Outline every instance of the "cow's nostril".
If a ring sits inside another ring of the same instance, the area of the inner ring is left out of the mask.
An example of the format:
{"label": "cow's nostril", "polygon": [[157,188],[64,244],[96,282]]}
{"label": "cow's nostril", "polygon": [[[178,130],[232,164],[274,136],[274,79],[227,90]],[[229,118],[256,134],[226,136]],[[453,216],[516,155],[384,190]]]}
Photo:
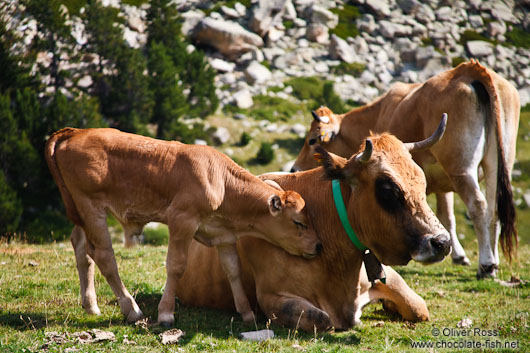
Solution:
{"label": "cow's nostril", "polygon": [[322,244],[320,243],[319,242],[316,246],[316,254],[320,254],[322,252],[323,248]]}
{"label": "cow's nostril", "polygon": [[449,248],[450,242],[448,237],[444,234],[439,234],[435,236],[433,236],[430,240],[431,246],[432,246],[434,250],[439,251]]}

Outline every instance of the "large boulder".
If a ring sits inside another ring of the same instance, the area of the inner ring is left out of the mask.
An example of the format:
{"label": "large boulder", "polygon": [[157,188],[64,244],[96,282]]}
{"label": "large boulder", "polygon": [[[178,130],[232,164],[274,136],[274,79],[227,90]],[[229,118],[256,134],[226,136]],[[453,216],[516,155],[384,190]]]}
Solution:
{"label": "large boulder", "polygon": [[250,23],[250,28],[261,36],[264,37],[274,25],[282,23],[282,17],[285,11],[286,4],[287,0],[259,0],[257,5],[253,9],[252,17]]}
{"label": "large boulder", "polygon": [[250,50],[255,47],[260,47],[264,45],[262,38],[256,34],[246,30],[237,23],[230,21],[218,20],[208,17],[200,21],[193,31],[192,38],[196,42],[214,47],[220,52],[231,59],[235,59],[243,53]]}
{"label": "large boulder", "polygon": [[338,16],[325,8],[319,5],[313,4],[308,10],[310,14],[309,16],[311,23],[319,23],[324,25],[329,28],[333,28],[337,26],[339,20]]}

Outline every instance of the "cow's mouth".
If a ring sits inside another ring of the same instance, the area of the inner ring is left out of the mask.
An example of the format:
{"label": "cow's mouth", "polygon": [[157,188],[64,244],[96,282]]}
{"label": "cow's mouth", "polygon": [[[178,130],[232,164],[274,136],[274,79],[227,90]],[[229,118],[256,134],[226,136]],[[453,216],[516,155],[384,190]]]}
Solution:
{"label": "cow's mouth", "polygon": [[317,253],[303,253],[303,258],[308,259],[312,259],[316,257],[317,255]]}

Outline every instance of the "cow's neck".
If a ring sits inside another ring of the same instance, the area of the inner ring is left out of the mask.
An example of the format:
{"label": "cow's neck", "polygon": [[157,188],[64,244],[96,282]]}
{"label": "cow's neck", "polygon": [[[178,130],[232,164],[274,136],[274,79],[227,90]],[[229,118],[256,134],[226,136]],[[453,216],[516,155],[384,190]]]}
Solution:
{"label": "cow's neck", "polygon": [[381,110],[381,99],[377,99],[376,101],[361,107],[354,109],[347,113],[343,114],[341,118],[340,133],[338,137],[340,137],[345,145],[349,146],[350,149],[348,157],[351,155],[352,150],[357,151],[362,140],[369,135],[370,131],[377,132],[378,117]]}

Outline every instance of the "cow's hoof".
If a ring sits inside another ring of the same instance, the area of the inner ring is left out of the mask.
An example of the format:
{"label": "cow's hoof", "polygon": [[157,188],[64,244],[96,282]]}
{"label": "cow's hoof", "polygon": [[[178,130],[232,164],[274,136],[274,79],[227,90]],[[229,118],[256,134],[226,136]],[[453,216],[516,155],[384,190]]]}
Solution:
{"label": "cow's hoof", "polygon": [[253,312],[251,310],[250,312],[242,313],[242,318],[244,322],[249,323],[255,322],[255,317]]}
{"label": "cow's hoof", "polygon": [[171,328],[173,326],[173,322],[159,322],[159,326],[167,329]]}
{"label": "cow's hoof", "polygon": [[479,263],[479,267],[477,273],[477,279],[491,278],[495,278],[498,267],[499,266],[495,264],[487,265],[480,265]]}
{"label": "cow's hoof", "polygon": [[127,322],[132,323],[134,323],[144,318],[142,311],[138,309],[138,313],[133,310],[131,310],[127,316]]}
{"label": "cow's hoof", "polygon": [[158,324],[163,327],[168,328],[172,327],[174,323],[174,316],[171,312],[171,314],[165,314],[159,313],[158,320]]}
{"label": "cow's hoof", "polygon": [[97,305],[95,306],[86,306],[84,307],[87,314],[94,315],[101,315],[101,312],[98,306]]}
{"label": "cow's hoof", "polygon": [[454,265],[470,266],[470,263],[469,259],[465,256],[459,256],[461,257],[453,258],[452,260]]}

